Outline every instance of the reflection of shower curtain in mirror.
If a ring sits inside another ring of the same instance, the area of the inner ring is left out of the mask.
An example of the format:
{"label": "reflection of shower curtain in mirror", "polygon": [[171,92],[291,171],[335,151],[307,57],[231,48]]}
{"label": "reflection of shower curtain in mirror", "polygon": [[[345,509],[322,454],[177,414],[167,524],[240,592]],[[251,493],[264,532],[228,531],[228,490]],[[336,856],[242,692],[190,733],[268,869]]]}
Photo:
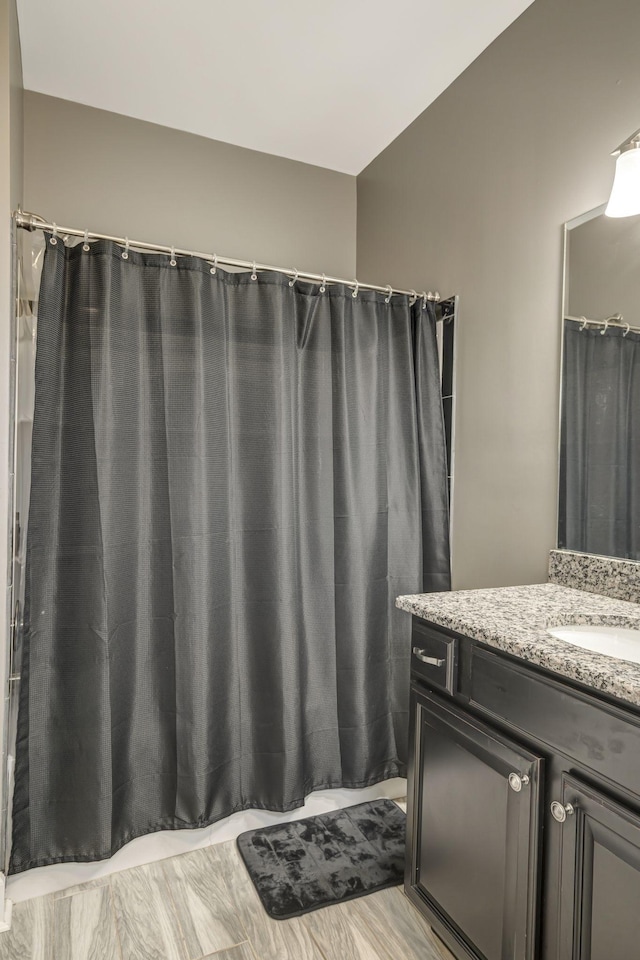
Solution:
{"label": "reflection of shower curtain in mirror", "polygon": [[406,772],[410,619],[393,605],[396,595],[449,587],[447,471],[433,305],[366,291],[357,294],[339,284],[326,289],[273,273],[214,274],[202,260],[129,252],[105,241],[72,248],[48,240],[39,301],[31,499],[27,545],[25,625],[17,751],[12,871],[52,862],[106,858],[130,839],[155,830],[200,826],[249,807],[288,811],[316,788],[364,786]]}
{"label": "reflection of shower curtain in mirror", "polygon": [[640,560],[640,334],[610,327],[604,335],[599,328],[580,328],[580,324],[564,321],[564,339],[559,508],[559,547],[590,553]]}

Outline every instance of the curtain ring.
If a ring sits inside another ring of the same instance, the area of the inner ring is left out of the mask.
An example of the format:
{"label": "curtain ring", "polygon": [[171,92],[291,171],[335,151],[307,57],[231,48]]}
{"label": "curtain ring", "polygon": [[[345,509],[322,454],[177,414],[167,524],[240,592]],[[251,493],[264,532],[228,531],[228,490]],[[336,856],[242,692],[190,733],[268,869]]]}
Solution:
{"label": "curtain ring", "polygon": [[356,278],[354,281],[353,281],[355,285],[355,289],[353,290],[352,297],[353,299],[357,299],[359,287],[359,283]]}
{"label": "curtain ring", "polygon": [[411,297],[409,301],[409,305],[411,306],[415,304],[418,298],[418,295],[415,290],[411,289]]}
{"label": "curtain ring", "polygon": [[251,278],[252,281],[256,281],[257,279],[256,265],[256,261],[253,262]]}
{"label": "curtain ring", "polygon": [[52,235],[50,239],[50,244],[52,245],[56,245],[58,241],[57,240],[57,226],[54,222],[52,225]]}
{"label": "curtain ring", "polygon": [[90,250],[90,247],[88,241],[88,229],[86,229],[84,233],[84,237],[82,250],[86,252]]}
{"label": "curtain ring", "polygon": [[326,278],[324,272],[322,275],[322,281],[319,290],[320,293],[323,294],[326,292]]}
{"label": "curtain ring", "polygon": [[391,285],[386,285],[386,290],[388,291],[388,295],[385,299],[384,303],[388,304],[390,303],[393,292],[393,287],[392,289]]}
{"label": "curtain ring", "polygon": [[125,248],[123,252],[122,253],[122,259],[127,260],[128,260],[129,256],[129,241],[128,237],[125,237]]}
{"label": "curtain ring", "polygon": [[217,271],[217,262],[218,258],[217,255],[213,255],[213,264],[210,268],[210,274],[215,275]]}
{"label": "curtain ring", "polygon": [[600,331],[600,335],[603,336],[606,334],[609,323],[614,319],[613,317],[609,317],[605,319],[604,324],[604,328]]}
{"label": "curtain ring", "polygon": [[581,324],[579,330],[582,331],[586,328],[587,324],[587,320],[585,316],[581,316],[582,323]]}
{"label": "curtain ring", "polygon": [[172,266],[176,266],[177,262],[175,256],[175,247],[173,246],[171,247],[170,260],[170,265]]}
{"label": "curtain ring", "polygon": [[623,333],[623,337],[626,337],[630,331],[630,324],[628,323],[627,322],[625,332]]}
{"label": "curtain ring", "polygon": [[289,287],[294,287],[294,286],[298,279],[299,274],[298,270],[294,268],[294,276],[289,282]]}
{"label": "curtain ring", "polygon": [[427,305],[427,300],[428,296],[426,292],[424,290],[422,293],[422,309],[425,310]]}

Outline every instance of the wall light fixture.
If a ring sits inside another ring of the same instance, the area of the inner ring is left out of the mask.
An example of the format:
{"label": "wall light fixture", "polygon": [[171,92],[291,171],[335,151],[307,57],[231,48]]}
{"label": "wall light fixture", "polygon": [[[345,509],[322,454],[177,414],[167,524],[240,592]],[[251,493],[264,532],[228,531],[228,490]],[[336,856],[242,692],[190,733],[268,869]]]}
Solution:
{"label": "wall light fixture", "polygon": [[611,155],[617,157],[614,181],[609,201],[605,212],[606,216],[620,218],[640,214],[640,129],[628,139],[621,144]]}

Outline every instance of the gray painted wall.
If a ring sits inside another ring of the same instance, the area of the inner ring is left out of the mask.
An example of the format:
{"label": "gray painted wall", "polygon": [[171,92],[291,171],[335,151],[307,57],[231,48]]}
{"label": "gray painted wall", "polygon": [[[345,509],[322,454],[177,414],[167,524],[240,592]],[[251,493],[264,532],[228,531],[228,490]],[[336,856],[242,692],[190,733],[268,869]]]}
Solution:
{"label": "gray painted wall", "polygon": [[25,208],[64,225],[207,252],[348,277],[355,275],[356,177],[238,147],[28,91],[25,96]]}
{"label": "gray painted wall", "polygon": [[537,0],[404,132],[358,178],[358,279],[383,278],[385,283],[461,294],[458,339],[458,388],[453,536],[454,587],[461,588],[534,582],[546,579],[547,554],[555,542],[562,240],[563,222],[606,201],[613,176],[612,150],[640,125],[639,3],[633,0]]}
{"label": "gray painted wall", "polygon": [[10,128],[8,141],[10,157],[10,191],[11,213],[21,203],[23,194],[23,90],[22,67],[16,0],[8,0],[6,7],[8,14],[8,30],[7,34],[9,55],[9,114]]}

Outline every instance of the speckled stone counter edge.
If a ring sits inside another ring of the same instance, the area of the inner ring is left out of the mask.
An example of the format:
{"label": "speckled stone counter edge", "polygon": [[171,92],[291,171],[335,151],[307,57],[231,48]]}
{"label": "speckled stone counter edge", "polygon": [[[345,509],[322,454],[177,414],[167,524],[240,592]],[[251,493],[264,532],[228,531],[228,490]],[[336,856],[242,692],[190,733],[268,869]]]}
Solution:
{"label": "speckled stone counter edge", "polygon": [[559,585],[617,599],[636,603],[640,603],[640,563],[633,561],[553,549],[550,553],[548,581]]}
{"label": "speckled stone counter edge", "polygon": [[569,623],[604,624],[637,628],[640,624],[640,605],[551,583],[522,586],[447,592],[397,597],[396,606],[421,618],[482,642],[636,706],[640,707],[640,664],[617,659],[574,646],[549,634],[547,628]]}

